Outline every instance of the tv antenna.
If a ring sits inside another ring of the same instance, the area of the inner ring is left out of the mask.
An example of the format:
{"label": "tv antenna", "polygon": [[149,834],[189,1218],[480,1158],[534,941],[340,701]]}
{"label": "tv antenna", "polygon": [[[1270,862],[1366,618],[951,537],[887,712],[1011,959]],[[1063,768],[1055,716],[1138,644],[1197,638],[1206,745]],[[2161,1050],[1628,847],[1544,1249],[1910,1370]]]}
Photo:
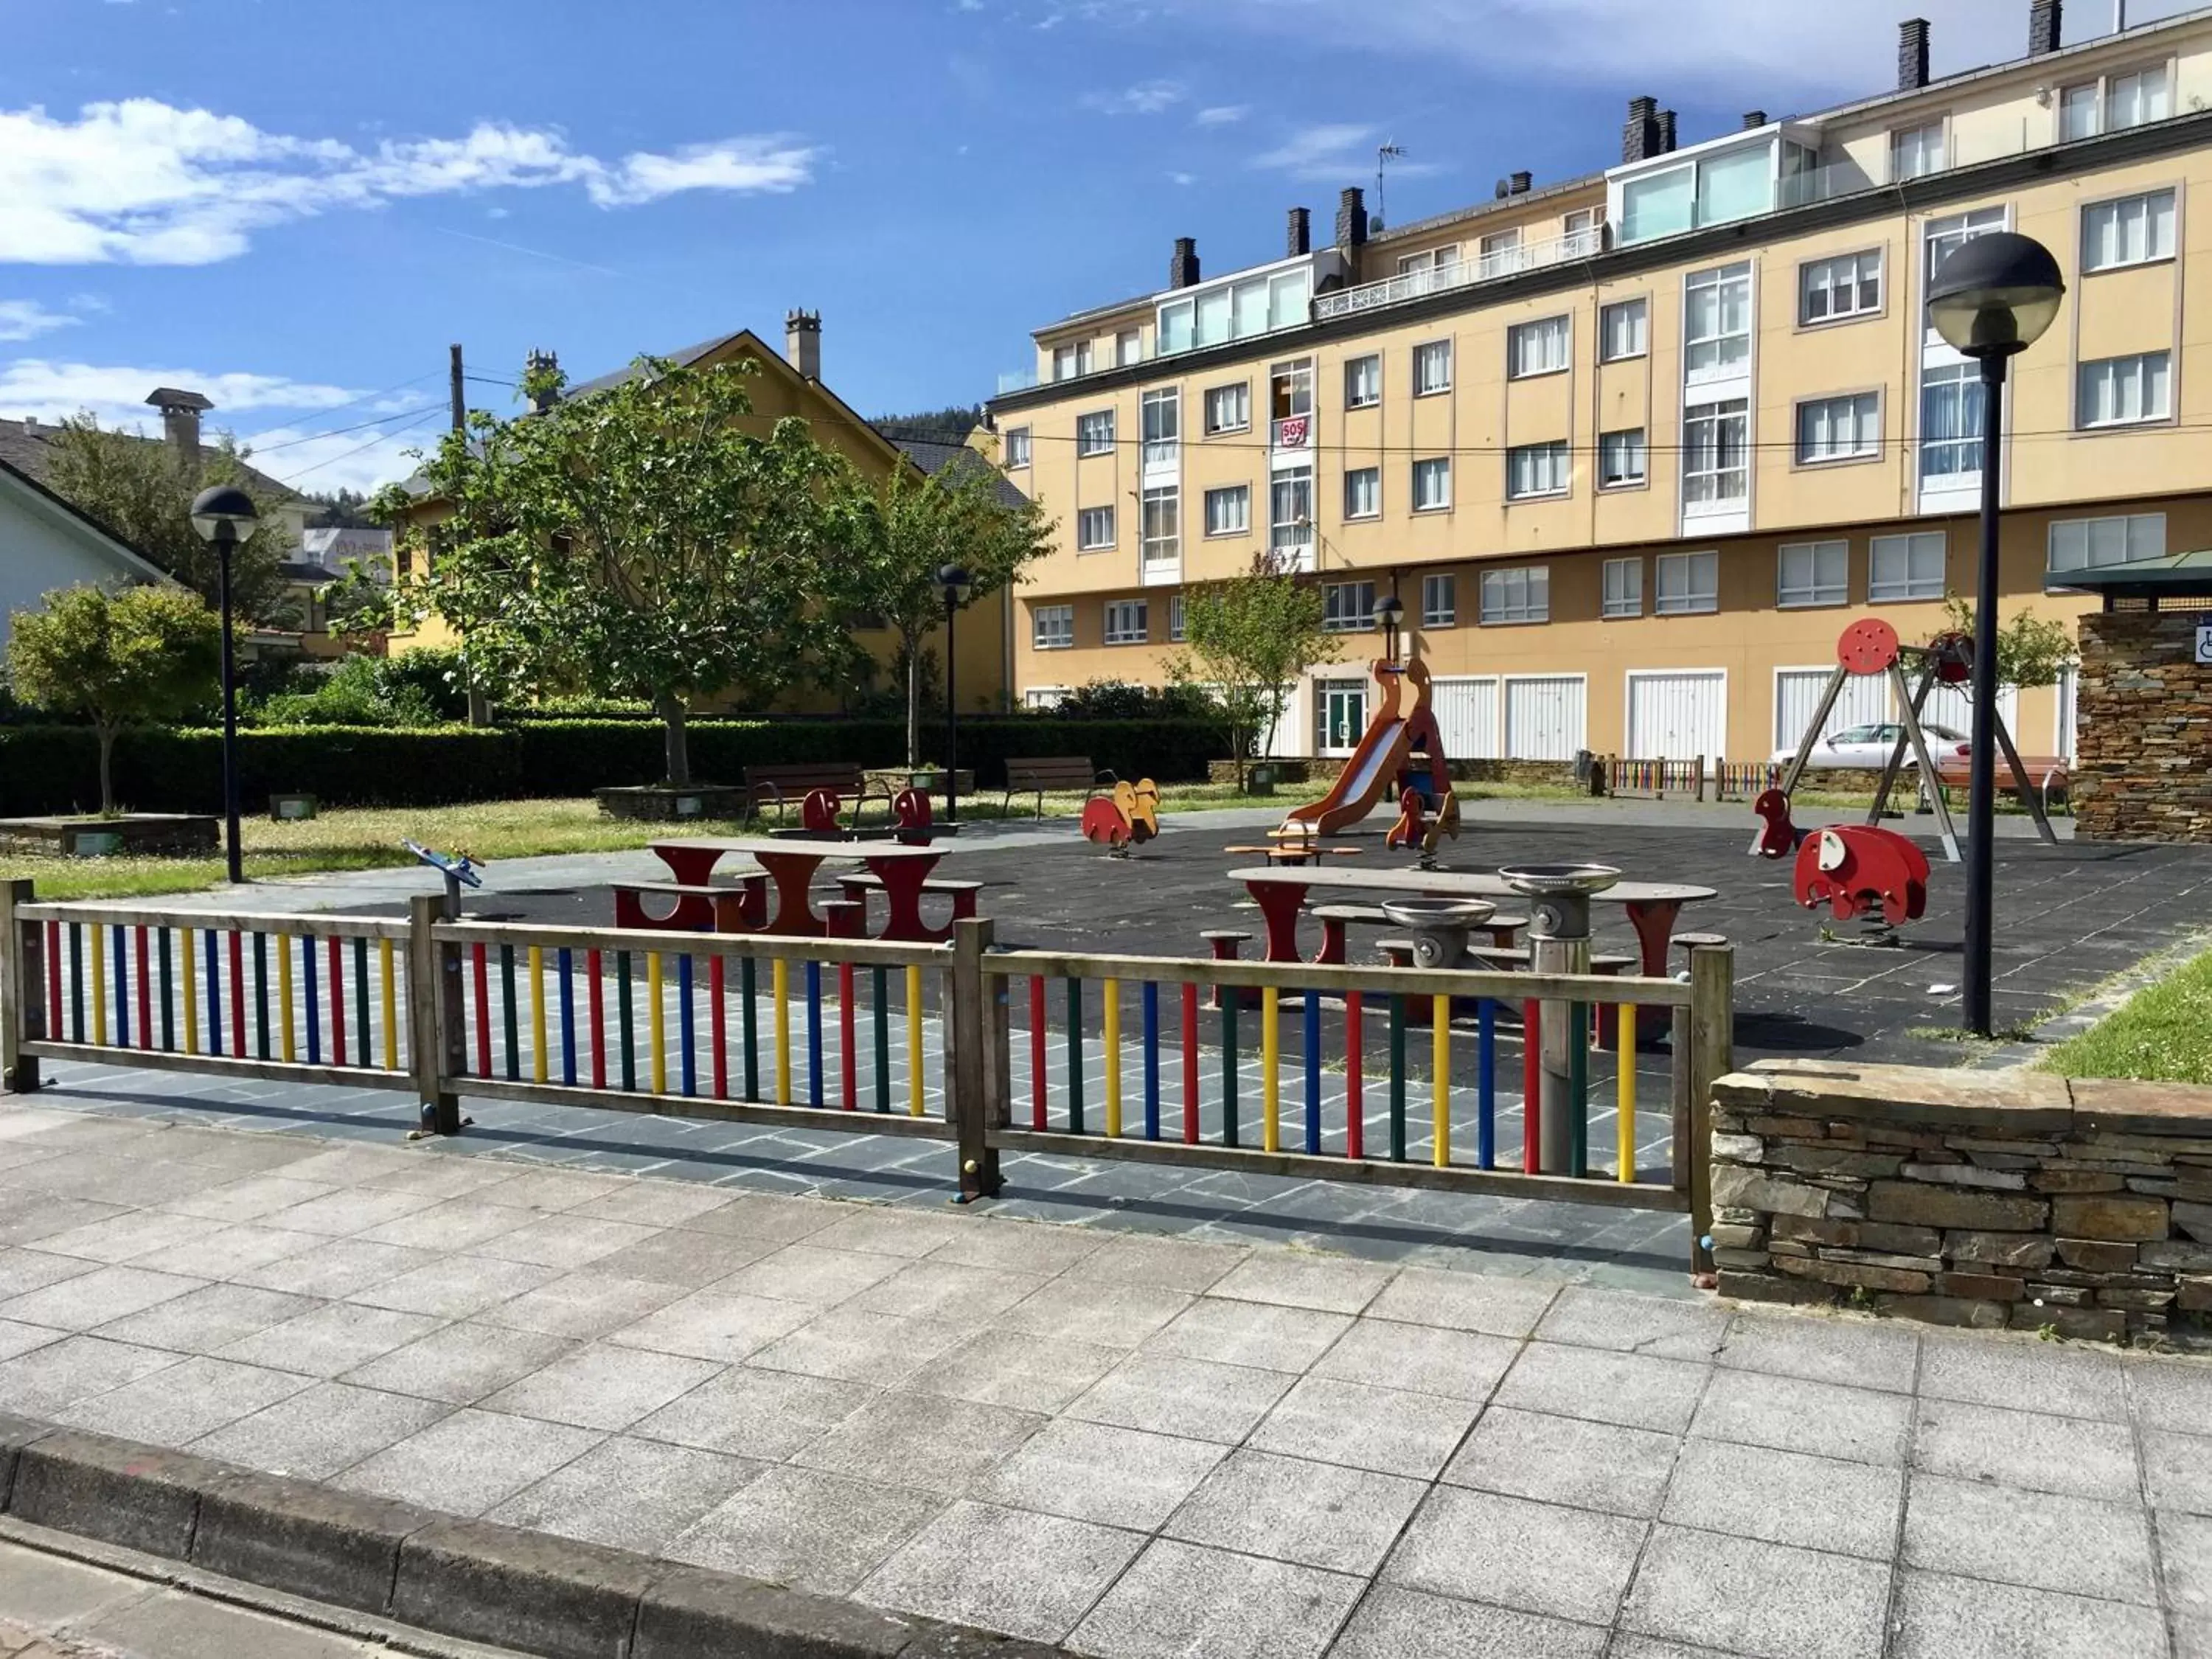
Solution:
{"label": "tv antenna", "polygon": [[1391,159],[1407,159],[1408,151],[1395,143],[1395,139],[1389,139],[1377,147],[1377,178],[1375,219],[1378,228],[1383,218],[1384,199],[1384,175],[1385,163]]}

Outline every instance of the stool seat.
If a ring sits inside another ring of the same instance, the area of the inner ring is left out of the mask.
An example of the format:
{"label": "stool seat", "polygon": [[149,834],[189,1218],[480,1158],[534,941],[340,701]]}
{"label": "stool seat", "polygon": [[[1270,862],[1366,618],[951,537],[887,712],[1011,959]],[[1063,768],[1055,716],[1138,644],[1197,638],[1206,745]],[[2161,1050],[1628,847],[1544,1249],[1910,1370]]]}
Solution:
{"label": "stool seat", "polygon": [[1716,933],[1692,932],[1674,934],[1671,944],[1686,948],[1723,945],[1729,942],[1726,935]]}

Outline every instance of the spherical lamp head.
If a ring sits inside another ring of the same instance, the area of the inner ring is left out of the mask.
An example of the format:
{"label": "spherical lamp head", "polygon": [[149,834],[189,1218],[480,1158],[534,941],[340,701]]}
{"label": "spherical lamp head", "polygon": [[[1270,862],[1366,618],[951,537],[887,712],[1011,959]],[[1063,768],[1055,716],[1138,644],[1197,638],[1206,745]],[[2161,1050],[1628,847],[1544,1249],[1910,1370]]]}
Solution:
{"label": "spherical lamp head", "polygon": [[258,510],[250,495],[234,485],[216,485],[198,494],[189,511],[195,530],[207,542],[219,545],[234,544],[250,539],[258,525]]}
{"label": "spherical lamp head", "polygon": [[1965,242],[1948,256],[1930,279],[1926,303],[1930,321],[1945,340],[1960,353],[1977,359],[2015,355],[2039,339],[2054,319],[2066,289],[2057,261],[2049,250],[2033,239],[2012,232],[1995,232]]}

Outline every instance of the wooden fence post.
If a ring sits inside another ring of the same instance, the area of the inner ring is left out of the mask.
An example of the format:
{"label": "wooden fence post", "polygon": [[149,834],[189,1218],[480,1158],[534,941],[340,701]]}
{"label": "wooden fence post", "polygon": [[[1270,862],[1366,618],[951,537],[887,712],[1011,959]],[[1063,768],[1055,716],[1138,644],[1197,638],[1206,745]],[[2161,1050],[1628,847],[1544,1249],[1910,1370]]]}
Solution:
{"label": "wooden fence post", "polygon": [[1687,1168],[1691,1210],[1692,1272],[1702,1274],[1713,1272],[1714,1263],[1705,1241],[1712,1226],[1711,1201],[1711,1125],[1712,1091],[1717,1079],[1733,1070],[1733,946],[1695,946],[1690,954],[1692,1054],[1687,1106],[1691,1145]]}
{"label": "wooden fence post", "polygon": [[434,931],[443,916],[443,898],[437,895],[417,895],[410,898],[407,947],[409,1060],[426,1131],[442,1135],[457,1134],[461,1126],[457,1096],[445,1085],[461,1068],[465,1052],[460,966],[458,952],[438,943]]}
{"label": "wooden fence post", "polygon": [[[946,977],[950,994],[939,1021],[945,1036],[948,1115],[955,1128],[962,1202],[996,1195],[1000,1189],[998,1150],[988,1145],[988,1128],[1006,1117],[1004,1016],[994,1018],[988,1004],[1003,991],[1003,981],[995,988],[982,970],[983,957],[994,940],[994,924],[988,917],[956,921],[951,965]],[[998,1057],[994,1060],[992,1033],[998,1036]]]}
{"label": "wooden fence post", "polygon": [[26,879],[0,884],[0,1090],[20,1094],[35,1093],[41,1085],[38,1059],[21,1054],[22,1042],[45,1038],[44,940],[36,924],[26,925],[17,917],[18,908],[34,901],[34,884]]}

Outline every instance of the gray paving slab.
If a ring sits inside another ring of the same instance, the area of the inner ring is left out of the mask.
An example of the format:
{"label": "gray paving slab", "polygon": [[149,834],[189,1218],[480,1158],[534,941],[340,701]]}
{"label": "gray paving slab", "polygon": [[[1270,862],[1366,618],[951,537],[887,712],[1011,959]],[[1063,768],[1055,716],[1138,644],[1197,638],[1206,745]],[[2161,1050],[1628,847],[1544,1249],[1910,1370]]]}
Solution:
{"label": "gray paving slab", "polygon": [[1156,1531],[1228,1454],[1220,1444],[1064,1419],[1049,1423],[984,1477],[973,1489],[975,1497],[990,1503],[1139,1531]]}
{"label": "gray paving slab", "polygon": [[536,1287],[483,1310],[477,1317],[483,1322],[577,1340],[587,1340],[609,1334],[682,1297],[687,1288],[681,1284],[650,1279],[623,1277],[595,1267],[538,1282]]}
{"label": "gray paving slab", "polygon": [[1056,1642],[1065,1636],[1145,1545],[1144,1534],[1056,1516],[970,1501],[955,1502],[890,1556],[858,1589],[861,1601],[957,1623],[976,1625],[1038,1642]]}
{"label": "gray paving slab", "polygon": [[656,1236],[657,1230],[629,1223],[561,1214],[544,1214],[520,1227],[484,1239],[474,1247],[477,1254],[507,1261],[569,1271],[593,1263]]}
{"label": "gray paving slab", "polygon": [[757,1365],[883,1387],[905,1381],[963,1340],[962,1328],[939,1322],[908,1319],[842,1306],[821,1311],[804,1304],[780,1304],[796,1311],[804,1322],[791,1334],[757,1350],[750,1362]]}
{"label": "gray paving slab", "polygon": [[1649,1526],[1642,1520],[1451,1486],[1433,1487],[1382,1568],[1382,1578],[1390,1584],[1496,1604],[1587,1624],[1610,1626],[1635,1568]]}
{"label": "gray paving slab", "polygon": [[2138,1430],[2139,1451],[2142,1459],[2147,1498],[2153,1507],[2212,1516],[2212,1436],[2189,1435],[2148,1428]]}
{"label": "gray paving slab", "polygon": [[483,1401],[484,1408],[609,1431],[622,1430],[668,1405],[721,1372],[720,1363],[609,1345],[591,1345],[573,1351],[496,1391]]}
{"label": "gray paving slab", "polygon": [[793,1456],[791,1462],[844,1477],[954,1496],[965,1492],[1025,1442],[1048,1420],[1041,1414],[917,1394],[889,1391],[865,1403],[832,1431]]}
{"label": "gray paving slab", "polygon": [[439,1329],[439,1320],[428,1316],[345,1303],[331,1303],[295,1318],[232,1341],[219,1351],[221,1357],[245,1363],[270,1366],[331,1379]]}
{"label": "gray paving slab", "polygon": [[1332,1571],[1371,1577],[1428,1490],[1419,1480],[1247,1449],[1236,1451],[1218,1466],[1173,1514],[1163,1528],[1167,1536]]}
{"label": "gray paving slab", "polygon": [[88,1331],[204,1287],[208,1280],[126,1267],[103,1267],[91,1273],[19,1295],[0,1304],[0,1317],[70,1331]]}
{"label": "gray paving slab", "polygon": [[89,1336],[72,1335],[33,1348],[0,1364],[0,1410],[37,1419],[52,1420],[77,1401],[118,1388],[180,1362],[180,1356],[167,1351],[140,1347]]}
{"label": "gray paving slab", "polygon": [[328,1183],[301,1180],[288,1175],[259,1174],[182,1194],[166,1201],[161,1207],[184,1215],[234,1224],[255,1221],[276,1212],[328,1194],[335,1188]]}
{"label": "gray paving slab", "polygon": [[310,1383],[307,1376],[202,1356],[196,1356],[105,1393],[82,1399],[55,1413],[63,1423],[120,1438],[178,1449],[233,1421],[301,1391]]}
{"label": "gray paving slab", "polygon": [[1437,1271],[1410,1268],[1401,1270],[1365,1310],[1372,1317],[1519,1338],[1529,1336],[1559,1291],[1559,1283],[1494,1277],[1479,1273]]}
{"label": "gray paving slab", "polygon": [[1607,1629],[1510,1609],[1451,1599],[1384,1583],[1370,1589],[1331,1651],[1334,1659],[1596,1659],[1607,1651]]}
{"label": "gray paving slab", "polygon": [[1153,1337],[1191,1306],[1191,1298],[1183,1292],[1149,1285],[1094,1284],[1088,1275],[1079,1273],[1052,1279],[998,1316],[998,1322],[1007,1328],[1045,1338],[1131,1349]]}
{"label": "gray paving slab", "polygon": [[559,1275],[556,1269],[499,1261],[485,1256],[455,1254],[425,1267],[415,1268],[351,1293],[347,1299],[369,1305],[449,1319],[465,1318],[493,1308]]}
{"label": "gray paving slab", "polygon": [[1916,1471],[1911,1477],[1901,1559],[1910,1567],[2101,1599],[2155,1605],[2149,1516],[2138,1503],[2114,1503],[1960,1480]]}
{"label": "gray paving slab", "polygon": [[725,1293],[768,1297],[824,1307],[837,1305],[899,1273],[907,1258],[882,1253],[830,1248],[819,1243],[819,1233],[808,1240],[779,1248],[732,1270],[717,1287]]}
{"label": "gray paving slab", "polygon": [[1051,1281],[1042,1273],[964,1265],[934,1255],[907,1263],[893,1274],[860,1291],[843,1305],[855,1310],[915,1319],[972,1322],[1001,1315]]}
{"label": "gray paving slab", "polygon": [[1118,1233],[1103,1237],[1091,1236],[1100,1249],[1086,1261],[1085,1275],[1102,1284],[1128,1284],[1197,1294],[1204,1291],[1250,1254],[1247,1247],[1237,1244]]}
{"label": "gray paving slab", "polygon": [[257,1218],[279,1230],[339,1237],[356,1237],[401,1218],[435,1206],[441,1201],[426,1194],[367,1188],[341,1188]]}
{"label": "gray paving slab", "polygon": [[2169,1650],[2162,1622],[2153,1609],[1905,1569],[1898,1573],[1897,1631],[1890,1650],[1895,1659],[2163,1659]]}
{"label": "gray paving slab", "polygon": [[[778,1249],[771,1241],[736,1235],[720,1235],[672,1227],[598,1258],[589,1267],[592,1272],[604,1275],[663,1282],[687,1288],[702,1288],[730,1277]],[[601,1200],[573,1212],[580,1216],[605,1204]]]}
{"label": "gray paving slab", "polygon": [[1910,1324],[1806,1313],[1771,1314],[1751,1309],[1739,1309],[1713,1358],[1719,1366],[1853,1387],[1911,1394],[1915,1388],[1921,1334]]}
{"label": "gray paving slab", "polygon": [[80,1277],[96,1270],[96,1264],[87,1260],[42,1251],[10,1247],[0,1249],[0,1302],[68,1279]]}
{"label": "gray paving slab", "polygon": [[1245,1259],[1211,1286],[1209,1295],[1344,1314],[1358,1314],[1366,1308],[1393,1278],[1391,1268],[1367,1263],[1298,1254],[1273,1252]]}
{"label": "gray paving slab", "polygon": [[1709,1367],[1687,1362],[1533,1341],[1519,1354],[1493,1396],[1498,1405],[1679,1434],[1689,1425],[1710,1375]]}
{"label": "gray paving slab", "polygon": [[187,1449],[204,1455],[273,1474],[313,1480],[323,1480],[429,1426],[453,1409],[441,1402],[330,1382],[315,1382],[272,1404],[240,1418],[191,1443]]}
{"label": "gray paving slab", "polygon": [[193,1249],[222,1229],[222,1222],[153,1210],[130,1211],[40,1239],[40,1249],[112,1265],[125,1264],[156,1251]]}
{"label": "gray paving slab", "polygon": [[417,1432],[357,1462],[337,1476],[334,1483],[347,1489],[422,1505],[462,1517],[477,1517],[581,1455],[605,1437],[598,1431],[473,1409],[454,1411]]}
{"label": "gray paving slab", "polygon": [[1434,1480],[1475,1421],[1480,1406],[1468,1401],[1310,1374],[1297,1382],[1249,1437],[1251,1447],[1290,1456],[1423,1480]]}
{"label": "gray paving slab", "polygon": [[2129,1410],[2118,1355],[2109,1351],[2047,1342],[2009,1334],[1936,1332],[1923,1336],[1918,1392],[1926,1396],[2050,1414],[2092,1418],[2112,1422],[2126,1422]]}
{"label": "gray paving slab", "polygon": [[86,1200],[50,1196],[42,1192],[21,1191],[14,1200],[0,1202],[0,1245],[27,1245],[82,1225],[124,1212],[127,1206]]}
{"label": "gray paving slab", "polygon": [[2131,1358],[2122,1364],[2136,1419],[2148,1426],[2185,1432],[2199,1432],[2212,1421],[2212,1361],[2197,1358]]}
{"label": "gray paving slab", "polygon": [[324,1304],[314,1298],[228,1284],[212,1284],[97,1328],[99,1334],[112,1340],[194,1353],[212,1353],[274,1325],[305,1315]]}
{"label": "gray paving slab", "polygon": [[0,1362],[65,1339],[64,1334],[51,1327],[30,1325],[0,1318]]}
{"label": "gray paving slab", "polygon": [[669,1558],[829,1595],[846,1595],[950,1502],[943,1497],[841,1478],[804,1468],[770,1468],[663,1547]]}
{"label": "gray paving slab", "polygon": [[1293,1374],[1261,1368],[1142,1352],[1127,1357],[1065,1409],[1069,1417],[1234,1444],[1243,1442],[1292,1384]]}
{"label": "gray paving slab", "polygon": [[817,1441],[876,1395],[877,1390],[865,1385],[774,1370],[740,1366],[724,1370],[631,1426],[632,1434],[771,1462],[788,1458]]}
{"label": "gray paving slab", "polygon": [[326,1240],[319,1237],[271,1229],[283,1238],[311,1237],[315,1241],[304,1249],[288,1251],[276,1259],[234,1267],[222,1276],[233,1282],[324,1297],[342,1297],[438,1261],[435,1253],[355,1239]]}
{"label": "gray paving slab", "polygon": [[142,1600],[153,1592],[146,1583],[10,1542],[0,1541],[0,1586],[4,1586],[4,1595],[0,1595],[0,1619],[33,1626],[63,1626],[96,1617],[101,1609]]}
{"label": "gray paving slab", "polygon": [[1159,1356],[1209,1360],[1224,1364],[1299,1372],[1312,1365],[1352,1325],[1349,1316],[1269,1304],[1223,1301],[1208,1297],[1191,1304],[1163,1326],[1145,1344],[1146,1352]]}
{"label": "gray paving slab", "polygon": [[815,1310],[805,1304],[753,1296],[698,1291],[673,1302],[612,1333],[608,1340],[627,1346],[725,1362],[741,1359],[808,1322]]}
{"label": "gray paving slab", "polygon": [[1520,1352],[1520,1346],[1509,1339],[1438,1328],[1360,1320],[1347,1329],[1310,1369],[1314,1376],[1406,1389],[1478,1404],[1488,1399]]}
{"label": "gray paving slab", "polygon": [[69,1638],[108,1653],[158,1655],[169,1659],[360,1659],[364,1644],[357,1638],[198,1595],[160,1589],[141,1597],[130,1598],[72,1626]]}
{"label": "gray paving slab", "polygon": [[2155,1521],[2157,1547],[2171,1606],[2200,1618],[2212,1607],[2212,1519],[2170,1511],[2160,1511]]}
{"label": "gray paving slab", "polygon": [[1315,1659],[1326,1650],[1360,1595],[1363,1581],[1357,1577],[1160,1539],[1152,1542],[1073,1632],[1068,1644],[1081,1653],[1112,1659]]}
{"label": "gray paving slab", "polygon": [[1695,1302],[1671,1302],[1601,1288],[1570,1285],[1560,1291],[1534,1332],[1543,1341],[1598,1347],[1663,1358],[1706,1361],[1718,1350],[1731,1315],[1728,1310]]}
{"label": "gray paving slab", "polygon": [[645,1553],[656,1553],[766,1469],[766,1464],[668,1443],[618,1436],[602,1443],[489,1511],[488,1518],[505,1524]]}
{"label": "gray paving slab", "polygon": [[1905,1477],[1900,1468],[1694,1437],[1683,1444],[1659,1519],[1670,1524],[1887,1561],[1895,1553]]}
{"label": "gray paving slab", "polygon": [[1718,1368],[1690,1430],[1693,1436],[1885,1465],[1903,1463],[1911,1429],[1912,1402],[1905,1396],[1784,1376]]}
{"label": "gray paving slab", "polygon": [[991,1328],[920,1364],[900,1379],[902,1387],[921,1392],[1037,1412],[1058,1413],[1125,1358],[1121,1349],[1036,1336],[1021,1332]]}
{"label": "gray paving slab", "polygon": [[1755,1659],[1879,1659],[1883,1652],[1892,1572],[1888,1564],[1662,1524],[1655,1527],[1620,1617],[1624,1629],[1664,1638],[1712,1645]]}
{"label": "gray paving slab", "polygon": [[351,1370],[344,1377],[356,1385],[441,1401],[456,1406],[470,1404],[567,1354],[573,1346],[562,1339],[471,1322],[445,1325]]}
{"label": "gray paving slab", "polygon": [[1998,1483],[2027,1490],[2125,1502],[2139,1492],[2139,1473],[2132,1434],[2126,1425],[1925,1399],[1920,1404],[1911,1455],[1915,1468],[1960,1479]]}
{"label": "gray paving slab", "polygon": [[1657,1515],[1682,1443],[1674,1435],[1493,1405],[1483,1413],[1472,1434],[1443,1474],[1444,1482],[1541,1502],[1646,1518]]}
{"label": "gray paving slab", "polygon": [[672,1224],[684,1230],[762,1238],[781,1244],[796,1242],[823,1231],[841,1218],[834,1206],[804,1200],[778,1197],[761,1193],[722,1193],[730,1201],[712,1210],[687,1216]]}

